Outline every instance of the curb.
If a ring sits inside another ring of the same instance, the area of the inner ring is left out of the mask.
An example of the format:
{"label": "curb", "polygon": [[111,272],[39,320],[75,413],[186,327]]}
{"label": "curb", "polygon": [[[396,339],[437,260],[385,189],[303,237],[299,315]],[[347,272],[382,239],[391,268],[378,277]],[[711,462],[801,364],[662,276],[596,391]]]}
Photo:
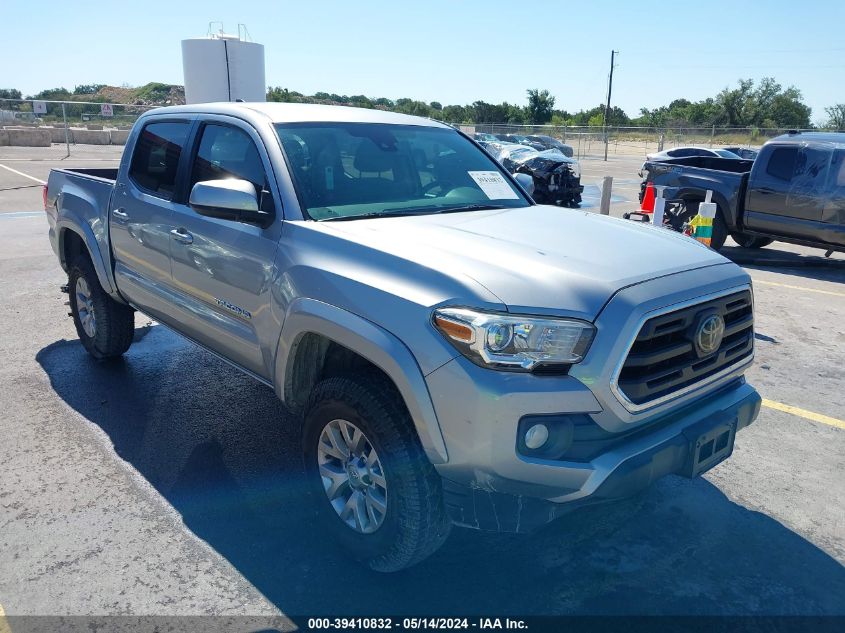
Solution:
{"label": "curb", "polygon": [[746,265],[776,267],[807,268],[841,268],[845,271],[845,260],[833,259],[811,256],[801,256],[795,259],[780,259],[760,257],[748,257],[739,255],[720,253],[733,262],[739,265]]}

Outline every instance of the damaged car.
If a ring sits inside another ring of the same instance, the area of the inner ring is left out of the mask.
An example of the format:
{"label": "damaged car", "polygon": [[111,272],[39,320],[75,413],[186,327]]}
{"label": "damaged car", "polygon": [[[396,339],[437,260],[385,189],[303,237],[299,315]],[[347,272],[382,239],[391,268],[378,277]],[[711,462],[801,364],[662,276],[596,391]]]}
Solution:
{"label": "damaged car", "polygon": [[533,183],[532,197],[540,204],[552,204],[562,206],[576,206],[580,205],[584,188],[580,182],[580,166],[577,160],[566,156],[557,149],[539,151],[526,146],[509,143],[486,143],[486,150],[512,174],[522,173],[531,176]]}

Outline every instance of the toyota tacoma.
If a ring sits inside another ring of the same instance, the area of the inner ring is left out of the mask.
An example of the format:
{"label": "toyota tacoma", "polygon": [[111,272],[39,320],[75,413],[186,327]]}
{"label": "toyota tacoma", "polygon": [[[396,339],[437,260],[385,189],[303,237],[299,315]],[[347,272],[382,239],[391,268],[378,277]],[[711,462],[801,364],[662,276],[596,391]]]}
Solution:
{"label": "toyota tacoma", "polygon": [[135,310],[144,313],[272,388],[301,427],[302,455],[318,519],[348,553],[373,569],[392,572],[420,561],[442,545],[452,525],[508,532],[529,532],[578,507],[626,498],[668,473],[695,477],[731,455],[735,434],[758,415],[761,398],[742,376],[754,358],[753,295],[749,275],[714,251],[673,232],[582,211],[536,204],[522,184],[461,131],[432,120],[374,110],[300,104],[222,103],[152,109],[134,124],[118,169],[55,169],[44,192],[51,244],[67,275],[71,312],[80,341],[93,358],[104,360],[127,353],[133,340]]}

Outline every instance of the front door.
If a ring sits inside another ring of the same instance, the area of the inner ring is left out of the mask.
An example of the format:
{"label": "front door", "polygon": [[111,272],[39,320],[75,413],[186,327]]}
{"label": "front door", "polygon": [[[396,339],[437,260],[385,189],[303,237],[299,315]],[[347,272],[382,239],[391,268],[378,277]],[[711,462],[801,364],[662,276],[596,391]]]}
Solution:
{"label": "front door", "polygon": [[272,172],[261,140],[253,130],[233,120],[220,117],[201,122],[195,152],[191,166],[186,198],[196,182],[232,178],[244,179],[254,185],[262,210],[277,214],[274,222],[265,229],[251,224],[202,216],[185,204],[176,205],[170,247],[173,282],[182,299],[180,329],[188,336],[263,378],[270,379],[272,372],[271,350],[275,350],[280,325],[270,310],[275,255],[281,229],[281,222],[275,183],[266,175]]}
{"label": "front door", "polygon": [[746,224],[749,229],[773,234],[812,240],[817,240],[821,217],[826,177],[830,155],[828,151],[804,145],[791,144],[774,147],[768,156],[765,168],[758,172],[753,172],[748,191],[746,207]]}
{"label": "front door", "polygon": [[171,285],[170,252],[170,232],[172,228],[174,207],[172,200],[175,193],[180,162],[190,131],[191,121],[154,121],[145,125],[134,145],[131,161],[121,167],[110,211],[110,237],[115,265],[115,276],[122,295],[137,307],[166,322],[169,303],[166,291]]}

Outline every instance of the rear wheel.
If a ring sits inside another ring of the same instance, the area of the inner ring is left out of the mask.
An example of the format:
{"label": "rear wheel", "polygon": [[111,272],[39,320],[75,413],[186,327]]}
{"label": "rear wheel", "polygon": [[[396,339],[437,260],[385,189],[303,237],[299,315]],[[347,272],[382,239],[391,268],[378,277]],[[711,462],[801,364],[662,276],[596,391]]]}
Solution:
{"label": "rear wheel", "polygon": [[413,565],[430,555],[445,541],[451,526],[445,511],[440,478],[427,458],[415,434],[412,422],[392,383],[377,374],[351,377],[333,377],[320,382],[313,391],[306,413],[303,430],[305,465],[320,521],[330,535],[348,555],[376,571],[391,572]]}
{"label": "rear wheel", "polygon": [[763,237],[759,237],[745,234],[740,232],[731,233],[731,236],[736,243],[743,248],[756,249],[764,247],[772,243],[772,239]]}
{"label": "rear wheel", "polygon": [[134,309],[115,301],[104,291],[100,284],[93,266],[87,257],[79,257],[70,264],[68,289],[70,300],[71,313],[80,341],[88,352],[97,359],[117,357],[127,351],[132,342],[134,333]]}

